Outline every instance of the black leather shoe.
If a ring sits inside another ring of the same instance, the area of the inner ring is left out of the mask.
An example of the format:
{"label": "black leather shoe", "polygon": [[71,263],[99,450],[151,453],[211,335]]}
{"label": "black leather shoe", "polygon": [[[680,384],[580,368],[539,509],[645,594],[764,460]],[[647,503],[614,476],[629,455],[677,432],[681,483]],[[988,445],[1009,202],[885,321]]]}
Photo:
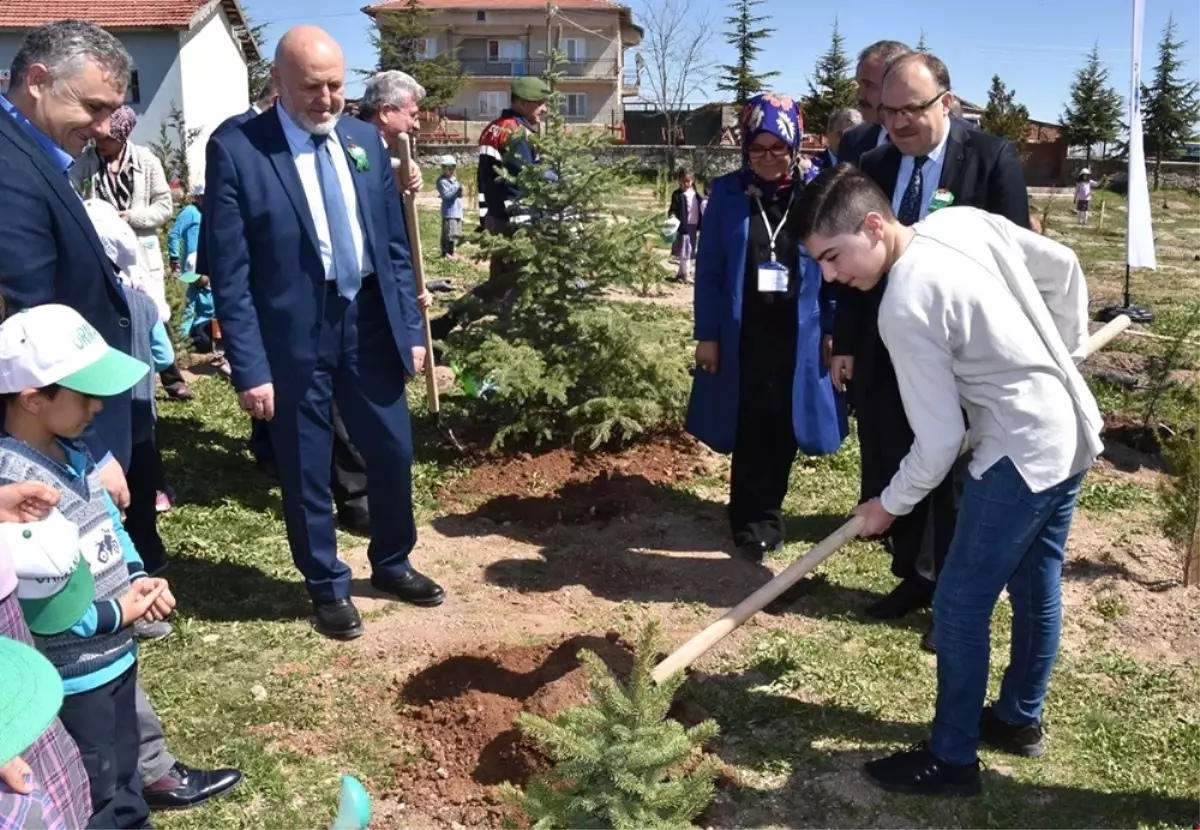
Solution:
{"label": "black leather shoe", "polygon": [[314,627],[317,632],[332,639],[341,640],[352,640],[364,635],[364,627],[358,611],[349,598],[323,602],[314,601]]}
{"label": "black leather shoe", "polygon": [[910,748],[887,757],[866,763],[862,769],[867,780],[886,791],[913,795],[960,796],[977,795],[981,790],[980,766],[978,760],[971,764],[955,765],[941,761],[923,742]]}
{"label": "black leather shoe", "polygon": [[429,607],[437,606],[443,603],[446,595],[444,589],[434,581],[413,569],[402,576],[392,577],[371,576],[370,583],[376,590],[393,595],[401,600],[418,606]]}
{"label": "black leather shoe", "polygon": [[781,547],[780,542],[772,545],[759,540],[748,541],[737,545],[737,553],[743,558],[755,563],[761,563],[764,559],[766,555],[777,550]]}
{"label": "black leather shoe", "polygon": [[361,511],[339,510],[337,514],[337,524],[340,529],[348,533],[365,537],[371,537],[371,527],[369,515]]}
{"label": "black leather shoe", "polygon": [[925,651],[931,654],[936,654],[936,648],[934,638],[934,631],[932,622],[922,636],[920,643],[920,648]]}
{"label": "black leather shoe", "polygon": [[932,602],[934,583],[922,577],[910,577],[900,583],[889,594],[867,607],[866,614],[874,619],[889,620],[899,619],[914,611],[929,606]]}
{"label": "black leather shoe", "polygon": [[1038,758],[1045,754],[1044,731],[1042,724],[1038,721],[1021,726],[1010,725],[996,716],[993,707],[989,706],[982,711],[980,723],[980,741],[1000,751],[1023,757]]}
{"label": "black leather shoe", "polygon": [[230,768],[211,770],[192,769],[177,761],[165,776],[158,781],[144,788],[144,799],[152,810],[187,810],[228,792],[242,780],[242,773],[238,770]]}

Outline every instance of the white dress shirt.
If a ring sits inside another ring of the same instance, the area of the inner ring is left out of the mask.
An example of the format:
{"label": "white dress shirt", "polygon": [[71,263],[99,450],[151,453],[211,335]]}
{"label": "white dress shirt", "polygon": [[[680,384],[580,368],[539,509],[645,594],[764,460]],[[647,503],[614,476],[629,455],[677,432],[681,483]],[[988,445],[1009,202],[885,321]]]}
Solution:
{"label": "white dress shirt", "polygon": [[[941,175],[944,164],[945,147],[950,133],[950,123],[947,117],[944,126],[944,133],[940,143],[927,155],[927,160],[922,167],[922,191],[919,220],[926,219],[934,195],[940,184]],[[899,216],[900,206],[914,170],[914,157],[903,155],[901,160],[893,195],[892,206],[895,214]],[[881,139],[886,141],[886,131],[881,131]]]}
{"label": "white dress shirt", "polygon": [[880,125],[880,131],[877,138],[876,147],[882,146],[888,142],[889,138],[886,126]]}
{"label": "white dress shirt", "polygon": [[[295,163],[317,234],[319,251],[325,271],[327,281],[335,279],[332,273],[333,252],[330,231],[317,169],[316,150],[312,142],[312,135],[289,116],[281,104],[273,108],[278,114]],[[375,272],[370,256],[365,246],[362,225],[359,217],[357,197],[347,155],[335,130],[328,135],[327,143],[346,206],[350,212],[349,223],[360,272],[364,276]]]}
{"label": "white dress shirt", "polygon": [[1087,289],[1079,262],[1072,249],[975,208],[957,207],[940,210],[915,227],[915,239],[890,270],[878,317],[879,333],[892,358],[905,411],[914,433],[913,445],[880,500],[892,515],[906,515],[947,476],[958,455],[965,430],[960,408],[968,414],[972,455],[968,469],[976,480],[998,460],[1009,457],[1032,492],[1041,492],[1090,467],[1102,448],[1100,411],[1074,361],[1082,359],[1087,341]]}

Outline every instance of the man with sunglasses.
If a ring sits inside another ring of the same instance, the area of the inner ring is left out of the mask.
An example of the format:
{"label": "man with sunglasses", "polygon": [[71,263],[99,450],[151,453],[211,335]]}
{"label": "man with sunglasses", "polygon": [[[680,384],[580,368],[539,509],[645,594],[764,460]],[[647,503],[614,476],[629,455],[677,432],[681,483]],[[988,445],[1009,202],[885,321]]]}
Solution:
{"label": "man with sunglasses", "polygon": [[[941,206],[966,205],[1006,217],[1023,228],[1031,227],[1026,186],[1017,147],[1004,138],[970,129],[964,121],[950,117],[954,100],[948,68],[930,53],[912,53],[898,57],[887,66],[881,89],[879,116],[890,140],[862,155],[858,165],[891,198],[893,210],[902,224],[913,225]],[[833,380],[840,389],[850,380],[850,402],[858,415],[862,468],[862,500],[878,497],[896,472],[899,463],[912,445],[913,435],[903,409],[889,355],[878,335],[877,315],[886,277],[873,291],[840,297],[835,319]],[[866,609],[872,617],[895,620],[931,603],[935,581],[949,545],[956,517],[954,483],[951,475],[912,512],[890,528],[883,540],[893,557],[892,572],[902,581],[890,594]],[[931,632],[927,632],[921,646],[932,650]]]}

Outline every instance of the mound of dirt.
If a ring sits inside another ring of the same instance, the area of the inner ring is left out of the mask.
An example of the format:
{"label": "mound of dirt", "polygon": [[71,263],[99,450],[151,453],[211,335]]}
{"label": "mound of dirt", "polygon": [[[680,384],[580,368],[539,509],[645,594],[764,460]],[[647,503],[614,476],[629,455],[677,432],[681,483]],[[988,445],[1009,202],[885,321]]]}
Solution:
{"label": "mound of dirt", "polygon": [[631,651],[611,632],[606,638],[579,636],[551,645],[532,646],[484,647],[440,661],[407,680],[401,691],[400,725],[409,743],[420,748],[420,755],[397,770],[398,789],[388,797],[407,805],[407,825],[424,826],[497,827],[522,820],[516,812],[502,802],[495,785],[506,782],[522,785],[532,774],[547,767],[545,758],[515,729],[516,714],[526,711],[546,718],[588,701],[587,677],[578,657],[581,650],[593,650],[614,670],[626,675],[632,666]]}
{"label": "mound of dirt", "polygon": [[438,496],[448,504],[474,508],[476,515],[499,523],[516,522],[538,525],[606,521],[653,503],[663,493],[663,486],[682,482],[711,471],[715,455],[686,435],[659,436],[618,453],[585,453],[563,448],[536,455],[526,453],[486,459],[465,476],[446,486]]}

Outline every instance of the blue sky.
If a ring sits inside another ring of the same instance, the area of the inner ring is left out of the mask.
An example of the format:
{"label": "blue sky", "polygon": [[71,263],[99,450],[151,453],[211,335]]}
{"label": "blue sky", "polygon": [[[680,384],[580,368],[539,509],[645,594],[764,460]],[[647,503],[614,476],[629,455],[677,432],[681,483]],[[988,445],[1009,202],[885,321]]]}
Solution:
{"label": "blue sky", "polygon": [[[1074,73],[1095,41],[1109,69],[1114,86],[1125,97],[1129,88],[1132,0],[1096,0],[1084,5],[1061,0],[1008,0],[999,6],[976,3],[915,4],[897,0],[837,0],[817,5],[795,0],[771,0],[762,8],[771,14],[776,33],[765,45],[759,66],[782,73],[773,83],[780,92],[803,93],[818,55],[827,48],[835,16],[851,53],[884,36],[915,44],[924,29],[927,45],[949,65],[956,92],[963,98],[983,105],[992,74],[999,74],[1036,119],[1052,121],[1059,117]],[[307,21],[323,26],[344,46],[350,68],[371,68],[375,58],[368,39],[369,19],[358,10],[365,0],[354,0],[336,5],[324,0],[244,0],[255,21],[268,23],[268,47],[290,26]],[[1180,36],[1187,40],[1185,72],[1193,79],[1200,77],[1200,4],[1193,0],[1146,0],[1143,78],[1156,63],[1156,45],[1169,14],[1174,16]],[[713,57],[718,63],[730,60],[733,53],[720,36],[727,0],[689,0],[694,13],[714,21]],[[636,16],[643,0],[628,0]],[[361,89],[361,82],[352,81],[352,95]]]}

